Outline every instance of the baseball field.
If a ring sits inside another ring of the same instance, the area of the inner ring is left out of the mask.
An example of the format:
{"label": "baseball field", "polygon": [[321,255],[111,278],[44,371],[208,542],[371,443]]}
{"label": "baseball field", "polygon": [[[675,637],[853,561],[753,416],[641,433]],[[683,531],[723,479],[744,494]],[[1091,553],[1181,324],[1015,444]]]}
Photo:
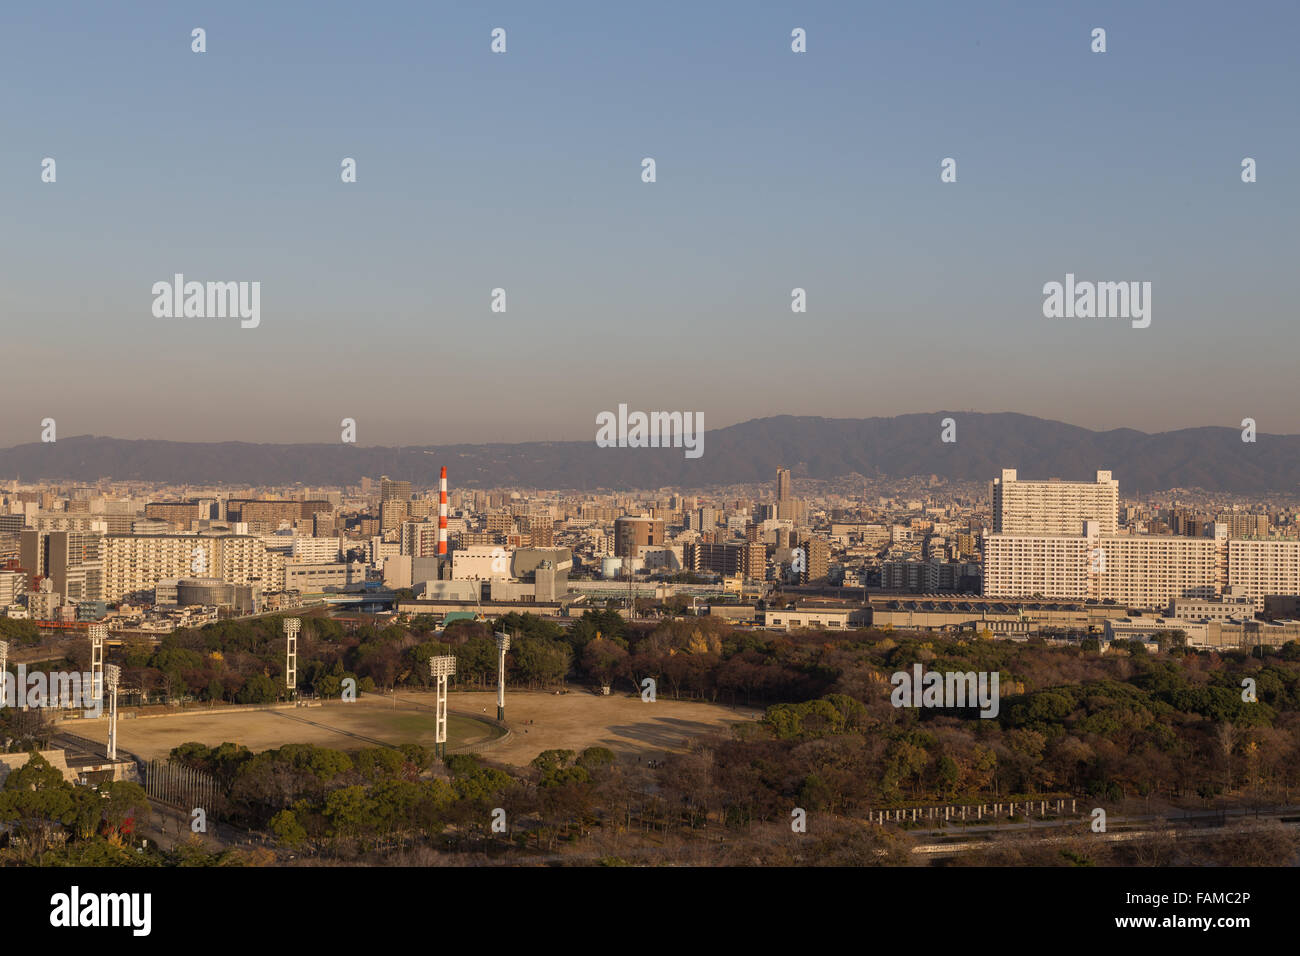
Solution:
{"label": "baseball field", "polygon": [[[496,717],[496,695],[484,692],[450,693],[446,748],[449,753],[473,749],[507,764],[525,765],[543,750],[605,746],[623,756],[651,758],[684,749],[690,737],[724,730],[731,724],[754,719],[755,711],[716,704],[659,699],[651,703],[629,696],[602,697],[580,690],[564,694],[517,692],[507,694],[506,719],[509,735],[488,719]],[[165,757],[171,749],[190,740],[213,746],[229,741],[259,752],[292,743],[306,743],[346,750],[416,743],[433,749],[435,738],[433,693],[401,691],[393,695],[364,695],[352,704],[332,700],[320,706],[207,712],[199,710],[146,718],[120,717],[118,747],[145,760]],[[76,721],[65,728],[95,741],[107,741],[107,718]]]}

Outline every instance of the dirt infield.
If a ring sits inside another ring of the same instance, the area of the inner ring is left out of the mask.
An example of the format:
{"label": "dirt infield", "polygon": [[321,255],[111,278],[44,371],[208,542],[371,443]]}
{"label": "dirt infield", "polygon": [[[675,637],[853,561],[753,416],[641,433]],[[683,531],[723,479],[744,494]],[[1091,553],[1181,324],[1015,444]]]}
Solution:
{"label": "dirt infield", "polygon": [[[604,746],[620,754],[649,757],[684,750],[687,739],[701,734],[725,731],[732,724],[751,721],[760,708],[732,708],[726,705],[663,699],[648,704],[637,697],[622,695],[598,697],[585,690],[572,690],[566,695],[506,691],[506,721],[512,732],[506,741],[492,746],[485,755],[505,763],[523,765],[548,748],[578,750],[592,746]],[[464,692],[449,694],[449,706],[455,710],[496,716],[495,694]],[[420,699],[425,695],[400,695]]]}
{"label": "dirt infield", "polygon": [[[734,723],[751,721],[761,710],[713,704],[659,699],[651,704],[626,694],[600,698],[582,689],[563,695],[535,692],[507,692],[506,713],[511,735],[501,743],[489,743],[500,734],[497,728],[465,714],[496,718],[495,693],[461,692],[449,694],[448,751],[487,744],[484,755],[507,764],[525,765],[543,750],[604,746],[622,755],[650,758],[683,749],[689,737],[725,730]],[[119,720],[119,747],[144,759],[163,757],[174,747],[191,740],[214,746],[230,740],[257,752],[291,743],[307,743],[347,750],[373,746],[418,743],[431,748],[434,744],[433,693],[400,691],[393,697],[365,694],[353,704],[332,702],[324,706],[220,713],[193,712],[156,718]],[[103,743],[107,736],[107,719],[76,721],[65,729]]]}

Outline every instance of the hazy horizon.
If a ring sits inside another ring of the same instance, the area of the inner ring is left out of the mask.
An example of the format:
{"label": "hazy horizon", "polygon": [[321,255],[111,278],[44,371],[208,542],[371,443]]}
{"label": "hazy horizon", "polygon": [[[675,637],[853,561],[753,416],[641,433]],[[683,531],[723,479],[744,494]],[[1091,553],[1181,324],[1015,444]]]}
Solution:
{"label": "hazy horizon", "polygon": [[[991,412],[973,410],[937,409],[923,412],[912,411],[893,415],[852,416],[806,415],[779,413],[719,425],[707,424],[707,431],[716,431],[760,421],[784,418],[811,418],[846,421],[936,416],[936,429],[939,427],[937,416],[969,414],[976,415],[1018,415],[1083,429],[1099,434],[1114,431],[1133,431],[1152,436],[1180,431],[1207,428],[1223,428],[1230,431],[1241,432],[1240,423],[1204,423],[1153,431],[1120,425],[1109,428],[1094,428],[1074,422],[1064,421],[1007,410]],[[59,430],[57,441],[87,438],[132,441],[142,440],[205,444],[241,443],[275,445],[295,444],[310,445],[331,445],[339,443],[328,438],[295,440],[266,439],[258,441],[234,437],[218,437],[207,439],[160,436],[135,436],[89,433],[65,435]],[[427,447],[465,445],[591,442],[590,434],[565,438],[537,436],[510,441],[477,440],[458,441],[438,440],[414,442],[374,442],[358,441],[353,444],[359,449],[375,448]],[[1257,436],[1289,437],[1300,433],[1272,432],[1259,428]],[[32,441],[22,441],[7,445],[0,445],[0,449],[40,443],[39,437]]]}

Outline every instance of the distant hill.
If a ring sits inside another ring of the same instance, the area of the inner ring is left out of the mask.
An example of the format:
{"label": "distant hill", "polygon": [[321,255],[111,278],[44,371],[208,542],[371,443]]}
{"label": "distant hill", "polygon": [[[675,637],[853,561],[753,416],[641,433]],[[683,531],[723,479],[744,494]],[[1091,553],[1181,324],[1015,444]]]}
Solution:
{"label": "distant hill", "polygon": [[[524,486],[579,489],[693,487],[772,480],[776,466],[790,466],[795,476],[825,479],[854,474],[891,477],[934,474],[954,480],[990,480],[1005,467],[1015,467],[1024,478],[1090,479],[1098,468],[1112,470],[1124,494],[1181,487],[1238,493],[1295,492],[1300,485],[1300,436],[1259,434],[1256,444],[1243,443],[1237,428],[1205,427],[1151,434],[1125,428],[1103,432],[1013,413],[938,412],[856,420],[779,416],[706,431],[702,458],[685,459],[682,449],[601,449],[592,441],[387,448],[334,444],[193,443],[80,436],[0,450],[0,478],[95,480],[105,478],[194,483],[343,485],[384,474],[423,485],[436,484],[439,465],[447,464],[453,485],[461,487]],[[947,416],[957,420],[957,442],[940,442],[941,420]]]}

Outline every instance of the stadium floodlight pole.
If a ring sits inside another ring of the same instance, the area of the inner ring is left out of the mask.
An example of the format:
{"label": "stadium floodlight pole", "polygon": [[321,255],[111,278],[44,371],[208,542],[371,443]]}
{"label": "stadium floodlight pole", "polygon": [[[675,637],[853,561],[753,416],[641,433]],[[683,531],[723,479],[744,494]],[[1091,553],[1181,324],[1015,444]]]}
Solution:
{"label": "stadium floodlight pole", "polygon": [[104,669],[104,677],[109,693],[109,721],[106,756],[110,760],[116,760],[117,730],[117,696],[121,673],[120,666],[112,664],[107,664]]}
{"label": "stadium floodlight pole", "polygon": [[91,661],[92,686],[94,698],[103,702],[104,655],[105,642],[107,635],[107,625],[100,623],[90,623],[88,631],[92,646]]}
{"label": "stadium floodlight pole", "polygon": [[435,755],[441,759],[445,759],[447,715],[447,678],[456,672],[456,658],[452,655],[429,657],[430,675],[437,681],[435,740]]}
{"label": "stadium floodlight pole", "polygon": [[5,676],[7,672],[7,661],[9,646],[7,641],[0,640],[0,709],[7,705]]}
{"label": "stadium floodlight pole", "polygon": [[286,636],[286,657],[285,678],[288,698],[292,700],[296,693],[296,676],[297,642],[298,635],[301,625],[301,620],[297,618],[286,618],[283,623],[283,629]]}
{"label": "stadium floodlight pole", "polygon": [[511,642],[510,636],[503,632],[497,632],[495,635],[498,652],[498,682],[497,719],[503,722],[505,718],[504,702],[505,684],[505,654],[509,650]]}

